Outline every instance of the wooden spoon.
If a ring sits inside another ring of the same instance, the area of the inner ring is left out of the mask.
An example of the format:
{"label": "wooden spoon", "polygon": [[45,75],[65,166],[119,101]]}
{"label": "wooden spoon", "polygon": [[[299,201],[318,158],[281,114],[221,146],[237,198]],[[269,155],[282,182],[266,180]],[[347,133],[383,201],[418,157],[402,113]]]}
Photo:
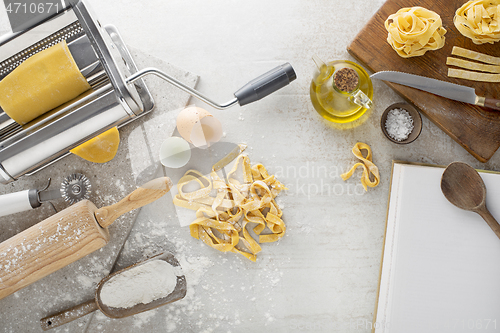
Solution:
{"label": "wooden spoon", "polygon": [[488,224],[500,239],[500,226],[488,210],[486,206],[486,188],[484,183],[477,171],[466,163],[458,162],[453,162],[444,170],[441,180],[441,189],[446,198],[454,205],[462,209],[478,213]]}

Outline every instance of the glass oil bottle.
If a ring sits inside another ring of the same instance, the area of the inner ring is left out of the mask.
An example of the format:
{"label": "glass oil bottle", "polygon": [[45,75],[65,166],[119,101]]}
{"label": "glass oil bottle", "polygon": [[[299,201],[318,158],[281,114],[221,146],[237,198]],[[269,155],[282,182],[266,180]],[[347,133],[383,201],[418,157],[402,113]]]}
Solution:
{"label": "glass oil bottle", "polygon": [[345,60],[338,60],[327,63],[325,63],[316,56],[312,56],[317,68],[314,74],[310,87],[310,97],[315,110],[324,118],[335,123],[347,123],[355,121],[363,115],[366,111],[372,107],[373,89],[371,81],[366,71],[360,66],[353,62]]}

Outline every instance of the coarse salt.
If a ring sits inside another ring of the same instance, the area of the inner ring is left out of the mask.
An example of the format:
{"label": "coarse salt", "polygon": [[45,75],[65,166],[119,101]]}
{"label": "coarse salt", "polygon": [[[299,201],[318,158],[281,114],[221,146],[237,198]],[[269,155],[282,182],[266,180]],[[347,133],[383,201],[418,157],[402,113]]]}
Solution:
{"label": "coarse salt", "polygon": [[396,108],[389,111],[386,118],[385,127],[387,132],[390,137],[397,141],[401,141],[406,140],[411,133],[414,127],[412,118],[409,113],[405,110],[400,108]]}

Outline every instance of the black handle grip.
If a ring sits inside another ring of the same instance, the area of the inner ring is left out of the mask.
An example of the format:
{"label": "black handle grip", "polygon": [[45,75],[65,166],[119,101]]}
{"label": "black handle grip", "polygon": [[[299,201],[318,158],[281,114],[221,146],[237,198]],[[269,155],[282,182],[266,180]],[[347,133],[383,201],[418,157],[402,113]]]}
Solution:
{"label": "black handle grip", "polygon": [[274,92],[284,87],[294,80],[296,79],[296,74],[290,63],[285,63],[256,78],[248,83],[234,94],[241,106],[248,104],[261,99]]}

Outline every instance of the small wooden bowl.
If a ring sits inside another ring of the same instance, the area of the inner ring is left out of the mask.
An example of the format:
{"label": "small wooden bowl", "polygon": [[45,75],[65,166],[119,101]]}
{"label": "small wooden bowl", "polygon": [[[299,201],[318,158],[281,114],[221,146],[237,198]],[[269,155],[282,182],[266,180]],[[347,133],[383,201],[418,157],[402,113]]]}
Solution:
{"label": "small wooden bowl", "polygon": [[[382,131],[387,138],[392,142],[399,144],[407,144],[412,142],[417,139],[421,132],[422,128],[422,120],[420,114],[416,108],[409,104],[405,103],[396,103],[389,106],[384,112],[381,117],[381,127]],[[399,109],[397,108],[401,109],[406,110],[412,118],[414,127],[412,131],[409,135],[407,139],[400,141],[398,141],[391,137],[387,132],[385,125],[387,118],[389,112],[394,109]]]}

